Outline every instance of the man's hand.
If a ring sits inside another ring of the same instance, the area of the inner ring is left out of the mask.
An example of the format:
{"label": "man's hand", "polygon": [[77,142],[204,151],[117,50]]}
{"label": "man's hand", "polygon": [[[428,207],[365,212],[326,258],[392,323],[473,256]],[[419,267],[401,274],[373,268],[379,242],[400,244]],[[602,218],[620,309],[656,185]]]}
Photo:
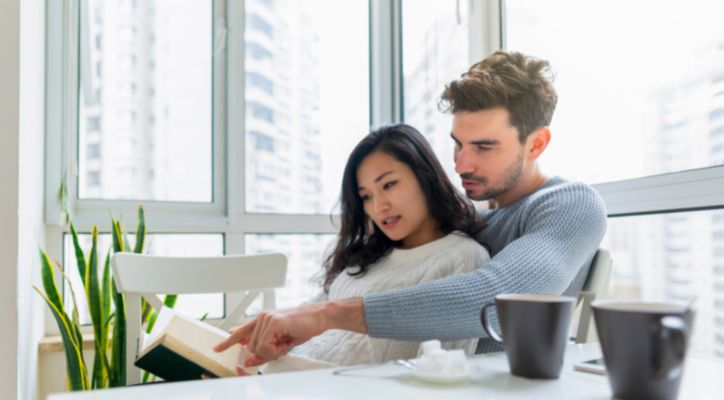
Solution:
{"label": "man's hand", "polygon": [[276,311],[265,311],[261,313],[253,320],[243,325],[233,332],[231,336],[216,346],[214,350],[218,352],[222,351],[237,343],[247,346],[248,350],[253,354],[247,358],[244,364],[245,367],[257,366],[276,359],[288,353],[290,349],[329,329],[344,329],[363,333],[367,331],[364,315],[362,299],[352,299],[338,302],[326,302],[313,304],[303,307],[288,310]]}

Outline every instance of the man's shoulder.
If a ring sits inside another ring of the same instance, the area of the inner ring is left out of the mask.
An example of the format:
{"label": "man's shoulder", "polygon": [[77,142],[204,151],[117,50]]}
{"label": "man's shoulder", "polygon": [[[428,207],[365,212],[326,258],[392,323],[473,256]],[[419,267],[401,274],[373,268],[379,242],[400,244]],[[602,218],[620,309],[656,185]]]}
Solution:
{"label": "man's shoulder", "polygon": [[528,196],[524,201],[527,205],[558,204],[572,206],[578,205],[585,206],[603,206],[603,200],[597,191],[592,187],[586,183],[574,181],[570,181],[560,177],[553,177],[540,188]]}

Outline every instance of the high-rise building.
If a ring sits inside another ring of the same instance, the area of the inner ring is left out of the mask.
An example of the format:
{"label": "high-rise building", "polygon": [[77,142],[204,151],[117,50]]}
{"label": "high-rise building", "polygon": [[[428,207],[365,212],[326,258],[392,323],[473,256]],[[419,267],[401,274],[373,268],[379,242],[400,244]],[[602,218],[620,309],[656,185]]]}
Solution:
{"label": "high-rise building", "polygon": [[[323,208],[320,142],[320,71],[319,36],[309,12],[302,2],[290,1],[250,0],[245,3],[246,23],[245,39],[246,53],[245,62],[246,84],[246,208],[248,212],[273,213],[296,213],[325,214],[330,211]],[[246,253],[285,252],[289,263],[286,286],[277,292],[277,300],[280,306],[293,306],[301,300],[308,299],[316,290],[309,280],[321,268],[322,250],[330,240],[329,235],[295,235],[253,234],[246,237]]]}

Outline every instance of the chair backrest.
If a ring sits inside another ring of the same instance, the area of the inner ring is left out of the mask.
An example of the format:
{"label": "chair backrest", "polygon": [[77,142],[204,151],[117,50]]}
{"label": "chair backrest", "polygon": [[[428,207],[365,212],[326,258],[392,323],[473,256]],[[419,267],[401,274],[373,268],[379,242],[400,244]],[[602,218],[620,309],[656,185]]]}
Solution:
{"label": "chair backrest", "polygon": [[155,310],[160,310],[163,304],[156,294],[186,294],[239,292],[244,294],[239,303],[226,317],[220,327],[227,330],[240,320],[248,306],[260,295],[262,295],[262,309],[275,309],[274,289],[284,287],[287,268],[287,258],[282,254],[238,255],[211,257],[174,257],[147,255],[128,253],[115,253],[111,259],[111,264],[118,292],[126,293],[126,346],[127,384],[139,383],[141,379],[140,370],[133,365],[138,349],[142,330],[141,313],[141,297],[145,298]]}
{"label": "chair backrest", "polygon": [[591,327],[593,323],[591,304],[597,297],[607,292],[610,279],[612,264],[612,260],[609,251],[603,248],[599,248],[592,261],[586,281],[582,290],[578,297],[577,306],[580,310],[575,336],[575,343],[584,343],[588,342],[592,331]]}

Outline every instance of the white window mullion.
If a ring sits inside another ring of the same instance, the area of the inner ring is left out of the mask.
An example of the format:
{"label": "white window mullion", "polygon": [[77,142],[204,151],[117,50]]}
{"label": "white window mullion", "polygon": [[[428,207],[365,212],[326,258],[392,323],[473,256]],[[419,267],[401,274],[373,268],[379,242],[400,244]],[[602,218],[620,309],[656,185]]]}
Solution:
{"label": "white window mullion", "polygon": [[504,39],[504,0],[467,0],[469,5],[469,55],[471,64],[480,61],[486,56],[499,49],[505,48]]}
{"label": "white window mullion", "polygon": [[377,126],[383,123],[402,121],[402,62],[400,43],[401,45],[401,5],[399,0],[370,0],[370,96],[370,110],[371,126]]}
{"label": "white window mullion", "polygon": [[[225,166],[227,179],[227,207],[229,219],[228,224],[231,229],[238,229],[239,220],[243,220],[245,207],[244,169],[245,163],[245,104],[244,31],[245,13],[243,0],[230,0],[227,4],[227,57],[226,61],[227,65],[227,108],[235,111],[226,113],[227,130],[226,135],[226,153],[227,161]],[[228,237],[226,249],[228,254],[239,254],[237,253],[229,253],[230,248],[236,246],[229,246]]]}
{"label": "white window mullion", "polygon": [[77,53],[78,2],[73,0],[48,2],[47,17],[46,58],[47,65],[46,74],[47,93],[46,98],[46,153],[45,174],[46,178],[45,209],[46,223],[60,225],[62,217],[62,206],[58,200],[58,193],[65,175],[67,198],[72,208],[74,185],[73,175],[75,165],[71,164],[71,145],[68,133],[73,131],[76,124],[73,116],[77,108],[76,96],[77,78],[77,57],[72,56]]}
{"label": "white window mullion", "polygon": [[226,157],[227,130],[228,96],[228,65],[227,60],[229,56],[228,48],[228,5],[226,0],[213,0],[213,39],[214,43],[212,49],[213,58],[212,69],[213,73],[212,98],[212,116],[213,120],[212,139],[213,143],[212,150],[212,180],[213,188],[212,197],[213,205],[212,209],[217,216],[227,216],[228,212]]}

